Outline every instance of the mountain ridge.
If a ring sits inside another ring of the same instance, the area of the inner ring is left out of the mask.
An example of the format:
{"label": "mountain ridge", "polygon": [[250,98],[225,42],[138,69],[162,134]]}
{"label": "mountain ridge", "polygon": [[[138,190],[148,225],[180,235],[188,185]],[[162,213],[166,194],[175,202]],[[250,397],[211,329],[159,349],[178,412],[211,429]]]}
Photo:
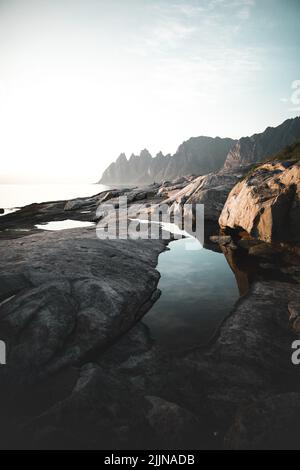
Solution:
{"label": "mountain ridge", "polygon": [[169,154],[165,155],[161,152],[157,153],[153,158],[147,149],[143,149],[139,155],[131,154],[128,160],[125,153],[121,153],[115,162],[111,163],[104,172],[99,182],[103,184],[144,184],[166,180],[189,174],[203,174],[220,169],[224,163],[227,154],[229,150],[236,141],[233,139],[216,137],[201,136],[197,137],[192,137],[181,144],[178,148],[174,155]]}
{"label": "mountain ridge", "polygon": [[249,137],[241,137],[229,152],[224,165],[224,169],[228,170],[242,166],[258,163],[280,151],[285,146],[293,144],[296,140],[300,139],[300,116],[288,119],[276,127],[272,127],[268,126],[263,132],[254,134]]}
{"label": "mountain ridge", "polygon": [[132,154],[127,160],[125,153],[121,153],[115,162],[111,163],[103,173],[99,183],[110,185],[138,185],[175,179],[187,175],[199,176],[223,170],[229,171],[260,162],[281,150],[284,146],[293,144],[296,140],[300,139],[300,116],[286,120],[278,126],[268,127],[262,132],[237,139],[204,136],[192,137],[180,144],[174,155],[159,152],[154,158],[147,149],[143,149],[139,155]]}

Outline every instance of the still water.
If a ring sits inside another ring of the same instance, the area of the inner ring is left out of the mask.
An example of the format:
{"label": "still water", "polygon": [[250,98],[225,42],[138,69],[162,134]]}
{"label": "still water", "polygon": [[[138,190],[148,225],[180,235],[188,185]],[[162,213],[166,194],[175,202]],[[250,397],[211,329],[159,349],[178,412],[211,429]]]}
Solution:
{"label": "still water", "polygon": [[[157,268],[161,275],[158,287],[162,292],[161,296],[144,318],[143,322],[148,326],[151,335],[155,342],[169,349],[175,349],[189,347],[206,342],[226,315],[230,312],[239,296],[235,278],[223,254],[218,253],[202,248],[197,240],[191,238],[174,241],[169,244],[169,250],[160,254]],[[93,195],[110,188],[104,185],[90,184],[0,184],[0,208],[7,209],[20,207],[35,202],[53,201]],[[70,220],[53,222],[37,227],[50,230],[58,230],[70,227]],[[74,225],[78,222],[71,221]]]}
{"label": "still water", "polygon": [[179,349],[205,343],[214,332],[220,323],[230,312],[239,296],[235,278],[223,254],[202,248],[199,242],[194,239],[182,239],[169,243],[170,250],[160,254],[157,268],[161,275],[158,287],[162,292],[161,296],[143,319],[143,323],[147,325],[153,338],[156,343],[169,349]]}
{"label": "still water", "polygon": [[64,219],[66,220],[58,221],[53,221],[42,224],[39,224],[35,225],[35,227],[42,230],[57,231],[75,228],[83,228],[88,227],[95,226],[95,222],[82,221],[78,220]]}

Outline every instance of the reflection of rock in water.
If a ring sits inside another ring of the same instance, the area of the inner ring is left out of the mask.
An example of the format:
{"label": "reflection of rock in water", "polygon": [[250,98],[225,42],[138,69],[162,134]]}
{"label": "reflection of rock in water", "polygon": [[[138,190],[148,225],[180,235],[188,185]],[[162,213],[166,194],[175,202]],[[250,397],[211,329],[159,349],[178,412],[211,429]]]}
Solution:
{"label": "reflection of rock in water", "polygon": [[250,263],[246,265],[246,258],[248,258],[247,254],[245,254],[239,250],[239,252],[227,246],[222,246],[221,248],[224,255],[236,278],[237,283],[239,290],[240,295],[244,295],[249,289],[251,282],[250,277],[251,279],[251,270],[250,272],[251,267]]}
{"label": "reflection of rock in water", "polygon": [[170,250],[160,255],[157,268],[161,275],[158,287],[163,293],[142,321],[147,324],[156,343],[162,347],[174,350],[179,350],[201,344],[206,344],[220,323],[231,311],[239,295],[234,276],[222,252],[217,252],[203,248],[197,240],[192,238],[184,240],[178,240],[169,245]]}
{"label": "reflection of rock in water", "polygon": [[284,243],[267,243],[250,237],[246,232],[233,233],[230,235],[225,235],[221,232],[219,236],[209,236],[204,245],[207,249],[211,249],[222,252],[235,275],[239,289],[240,295],[246,294],[254,281],[259,280],[275,280],[291,282],[300,280],[300,256],[299,245]]}

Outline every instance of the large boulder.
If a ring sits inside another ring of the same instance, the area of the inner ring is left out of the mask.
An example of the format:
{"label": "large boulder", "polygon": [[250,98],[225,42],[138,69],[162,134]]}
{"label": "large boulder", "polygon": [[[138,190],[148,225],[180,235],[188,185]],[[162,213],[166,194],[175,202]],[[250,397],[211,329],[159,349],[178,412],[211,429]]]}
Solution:
{"label": "large boulder", "polygon": [[270,162],[263,164],[256,168],[233,188],[228,197],[219,219],[220,228],[243,229],[254,237],[267,242],[278,241],[282,241],[295,242],[299,241],[300,221],[300,162],[284,161],[282,162]]}

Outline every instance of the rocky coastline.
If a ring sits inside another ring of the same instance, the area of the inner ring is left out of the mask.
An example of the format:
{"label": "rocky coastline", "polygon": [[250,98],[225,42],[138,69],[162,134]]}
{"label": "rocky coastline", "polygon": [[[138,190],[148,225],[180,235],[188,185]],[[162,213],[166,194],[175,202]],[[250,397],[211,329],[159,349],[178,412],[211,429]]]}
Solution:
{"label": "rocky coastline", "polygon": [[[0,333],[8,348],[7,365],[0,367],[1,391],[1,446],[5,448],[170,449],[210,449],[299,448],[300,398],[300,368],[291,363],[292,342],[299,337],[300,276],[299,239],[281,235],[270,239],[264,236],[265,222],[255,231],[243,224],[238,212],[245,213],[244,207],[251,207],[256,224],[263,204],[276,219],[278,208],[294,220],[299,209],[299,178],[292,179],[285,176],[298,171],[298,162],[286,165],[276,162],[258,168],[253,175],[246,166],[233,172],[222,171],[204,176],[184,178],[140,188],[113,189],[88,198],[30,205],[0,218],[0,251],[2,267],[0,289]],[[172,238],[171,233],[162,240],[98,240],[94,227],[50,232],[36,227],[51,221],[76,220],[97,223],[103,216],[96,212],[100,203],[109,203],[114,207],[120,195],[126,195],[133,210],[141,204],[168,204],[171,211],[184,202],[205,203],[205,248],[222,251],[235,275],[241,296],[232,311],[205,345],[172,354],[153,343],[146,326],[139,321],[159,296],[157,259]],[[257,199],[253,199],[253,186],[259,188]],[[244,198],[234,204],[241,193]]]}

